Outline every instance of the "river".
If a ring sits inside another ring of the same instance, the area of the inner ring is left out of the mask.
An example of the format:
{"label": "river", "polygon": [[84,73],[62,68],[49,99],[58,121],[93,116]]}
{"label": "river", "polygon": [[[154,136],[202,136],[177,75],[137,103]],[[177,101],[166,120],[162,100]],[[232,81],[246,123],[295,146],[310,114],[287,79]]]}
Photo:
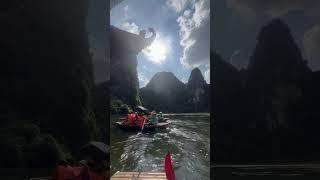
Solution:
{"label": "river", "polygon": [[209,114],[167,114],[164,116],[170,118],[172,124],[166,129],[158,131],[154,133],[146,133],[142,134],[137,132],[126,132],[111,125],[118,120],[118,116],[111,116],[111,123],[110,133],[111,137],[111,150],[110,154],[111,162],[111,174],[113,174],[117,171],[164,171],[164,161],[165,155],[168,150],[170,151],[176,177],[181,180],[190,180],[194,179],[201,180],[205,180],[210,179],[210,158],[209,154],[210,150],[210,118]]}

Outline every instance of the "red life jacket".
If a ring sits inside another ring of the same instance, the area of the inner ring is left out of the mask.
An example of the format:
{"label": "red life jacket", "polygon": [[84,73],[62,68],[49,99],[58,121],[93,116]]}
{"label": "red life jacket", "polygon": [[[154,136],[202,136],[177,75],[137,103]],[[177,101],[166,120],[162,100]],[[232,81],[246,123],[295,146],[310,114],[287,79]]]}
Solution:
{"label": "red life jacket", "polygon": [[56,175],[55,180],[103,180],[106,178],[94,172],[89,170],[88,167],[82,166],[77,167],[65,166],[59,165],[56,170]]}
{"label": "red life jacket", "polygon": [[138,114],[137,118],[138,116],[138,120],[137,125],[141,127],[142,127],[145,119],[143,116],[139,116]]}
{"label": "red life jacket", "polygon": [[131,113],[127,115],[127,123],[132,124],[133,124],[135,120],[135,116],[137,116],[133,113]]}
{"label": "red life jacket", "polygon": [[56,170],[56,180],[64,180],[68,179],[77,180],[83,180],[82,173],[80,173],[84,171],[84,167],[75,167],[65,166],[59,165]]}

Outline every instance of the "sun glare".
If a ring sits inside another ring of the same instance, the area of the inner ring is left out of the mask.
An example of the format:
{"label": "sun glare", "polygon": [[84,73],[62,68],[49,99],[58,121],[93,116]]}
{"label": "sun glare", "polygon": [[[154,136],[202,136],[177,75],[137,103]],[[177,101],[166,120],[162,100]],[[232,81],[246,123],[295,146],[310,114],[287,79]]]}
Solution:
{"label": "sun glare", "polygon": [[161,64],[165,61],[169,50],[169,46],[170,44],[168,40],[163,38],[159,35],[158,34],[156,38],[154,41],[150,46],[143,50],[143,53],[147,59],[156,63]]}

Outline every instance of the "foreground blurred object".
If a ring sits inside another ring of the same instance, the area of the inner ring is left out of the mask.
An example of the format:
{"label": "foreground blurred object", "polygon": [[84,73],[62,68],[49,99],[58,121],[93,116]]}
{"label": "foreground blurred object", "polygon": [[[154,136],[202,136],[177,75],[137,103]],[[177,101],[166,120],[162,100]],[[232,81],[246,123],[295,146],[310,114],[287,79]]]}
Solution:
{"label": "foreground blurred object", "polygon": [[164,163],[165,168],[165,172],[124,172],[117,171],[111,178],[111,180],[121,179],[126,180],[140,179],[141,180],[145,179],[162,180],[166,179],[169,180],[175,180],[175,175],[172,168],[171,161],[170,153],[169,150],[166,154],[165,159],[165,165]]}
{"label": "foreground blurred object", "polygon": [[73,161],[69,159],[65,161],[60,161],[56,167],[54,177],[48,177],[32,178],[29,180],[101,180],[109,178],[109,148],[105,143],[95,141],[91,141],[80,149],[80,162],[75,165],[70,161]]}

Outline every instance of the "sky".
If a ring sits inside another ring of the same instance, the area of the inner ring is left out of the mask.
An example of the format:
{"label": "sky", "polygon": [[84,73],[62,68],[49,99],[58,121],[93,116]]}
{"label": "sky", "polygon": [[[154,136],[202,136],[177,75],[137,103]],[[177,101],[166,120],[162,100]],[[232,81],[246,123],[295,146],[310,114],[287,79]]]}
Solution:
{"label": "sky", "polygon": [[212,48],[223,57],[226,61],[230,62],[238,68],[246,67],[249,59],[256,44],[256,39],[261,27],[265,25],[273,18],[282,18],[286,24],[287,23],[296,42],[300,48],[304,57],[308,62],[309,67],[313,70],[320,70],[320,11],[318,10],[320,6],[320,0],[215,0],[211,3],[213,16],[212,21],[213,22],[212,29]]}
{"label": "sky", "polygon": [[140,87],[144,87],[149,81],[155,73],[163,71],[173,72],[182,82],[187,82],[191,72],[194,67],[199,67],[207,82],[210,83],[210,65],[209,61],[210,51],[210,0],[124,0],[112,9],[110,13],[110,24],[132,33],[138,34],[139,30],[146,29],[150,27],[154,28],[157,34],[155,41],[147,48],[138,54],[138,75]]}
{"label": "sky", "polygon": [[[152,27],[160,34],[160,40],[158,44],[166,44],[166,48],[160,48],[156,53],[150,54],[146,51],[139,54],[138,59],[139,63],[138,68],[140,81],[140,85],[145,85],[156,72],[163,71],[171,71],[181,80],[187,82],[190,72],[190,67],[196,66],[200,64],[200,68],[203,74],[207,74],[207,79],[209,82],[209,73],[208,69],[210,65],[202,56],[208,56],[207,49],[208,40],[211,38],[211,48],[218,52],[223,58],[239,68],[246,67],[249,58],[256,43],[256,38],[260,28],[273,18],[278,17],[282,18],[288,25],[304,57],[308,62],[310,68],[314,70],[320,70],[320,11],[317,10],[320,5],[320,0],[221,0],[207,1],[185,0],[125,0],[111,10],[111,24],[123,29],[135,31]],[[109,79],[108,67],[108,63],[105,57],[105,51],[107,49],[108,42],[105,31],[109,22],[108,12],[106,7],[107,1],[91,0],[90,3],[87,27],[89,34],[90,44],[93,57],[94,73],[96,82],[101,82]],[[188,30],[188,23],[198,21],[201,19],[200,27],[193,30]],[[211,9],[211,28],[209,28],[206,11]],[[197,39],[192,48],[187,48],[190,39]],[[193,18],[187,16],[190,9]],[[199,8],[204,1],[204,8]],[[198,9],[197,14],[193,9]],[[156,58],[151,55],[159,55]],[[197,2],[200,6],[196,6]],[[211,37],[209,32],[211,30]]]}

